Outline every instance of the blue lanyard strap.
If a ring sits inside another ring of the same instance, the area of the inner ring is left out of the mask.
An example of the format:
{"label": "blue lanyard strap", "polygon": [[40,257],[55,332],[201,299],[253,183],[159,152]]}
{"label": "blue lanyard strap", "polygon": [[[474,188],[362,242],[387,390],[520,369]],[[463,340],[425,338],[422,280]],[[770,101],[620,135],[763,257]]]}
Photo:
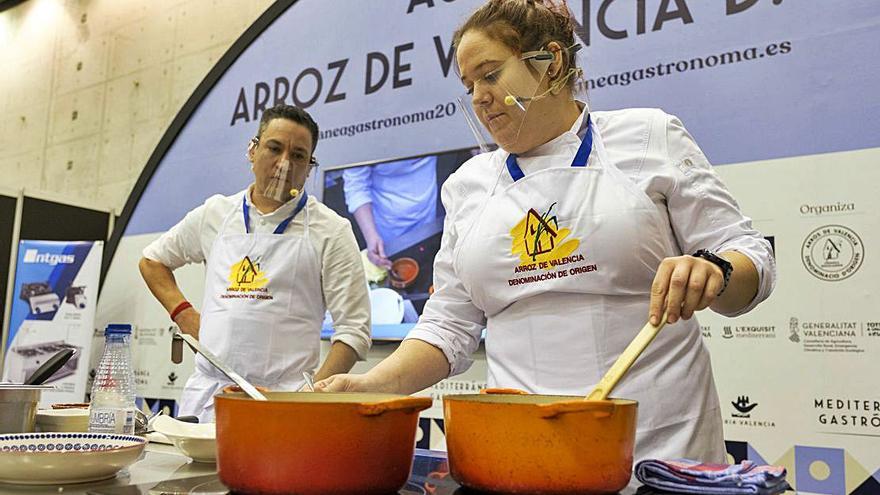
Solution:
{"label": "blue lanyard strap", "polygon": [[[589,114],[587,117],[587,128],[586,133],[579,147],[571,165],[573,167],[586,167],[591,152],[593,139],[592,124]],[[525,175],[521,168],[519,167],[516,154],[509,154],[506,163],[508,171],[514,182],[522,179]]]}
{"label": "blue lanyard strap", "polygon": [[[296,207],[291,215],[278,224],[273,233],[276,234],[281,234],[286,230],[292,220],[305,206],[307,199],[307,193],[304,191],[298,202]],[[246,200],[247,194],[246,192],[243,198],[242,208],[246,233],[250,233],[249,222],[249,207]]]}

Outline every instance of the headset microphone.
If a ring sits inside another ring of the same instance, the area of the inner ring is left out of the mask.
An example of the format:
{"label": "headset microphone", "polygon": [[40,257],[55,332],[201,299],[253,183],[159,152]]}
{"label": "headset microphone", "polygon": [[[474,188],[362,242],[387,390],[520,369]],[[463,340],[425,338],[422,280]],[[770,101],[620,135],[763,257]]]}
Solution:
{"label": "headset microphone", "polygon": [[505,105],[510,106],[516,106],[524,112],[525,108],[522,102],[530,99],[520,97],[516,97],[512,95],[507,95],[504,99]]}

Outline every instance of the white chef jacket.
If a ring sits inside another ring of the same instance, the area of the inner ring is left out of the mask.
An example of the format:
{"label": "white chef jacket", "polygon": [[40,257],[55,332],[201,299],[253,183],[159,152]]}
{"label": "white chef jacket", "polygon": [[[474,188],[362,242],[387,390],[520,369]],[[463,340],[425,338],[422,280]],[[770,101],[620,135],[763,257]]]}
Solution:
{"label": "white chef jacket", "polygon": [[[321,285],[325,304],[333,320],[335,330],[330,342],[343,342],[354,350],[360,360],[364,360],[371,344],[370,329],[370,303],[360,253],[349,222],[310,195],[306,204],[309,221],[309,238],[321,262]],[[178,223],[143,250],[143,257],[159,262],[173,270],[189,263],[201,263],[205,261],[224,220],[228,217],[227,231],[245,232],[242,210],[242,198],[249,190],[245,190],[230,196],[215,195],[207,199],[204,204],[191,211]],[[247,193],[251,231],[257,233],[272,233],[279,223],[293,213],[298,201],[292,199],[270,214],[260,214]],[[286,231],[280,235],[303,235],[305,211],[295,216]]]}
{"label": "white chef jacket", "polygon": [[[717,252],[736,251],[745,255],[755,264],[759,277],[759,292],[747,307],[724,316],[736,316],[747,312],[769,296],[775,282],[775,263],[769,243],[751,225],[751,220],[740,212],[738,205],[692,137],[677,118],[658,109],[626,109],[606,112],[590,112],[590,116],[602,135],[609,159],[649,197],[668,222],[665,228],[671,245],[676,246],[681,254],[690,254],[702,248]],[[461,166],[442,186],[441,198],[446,211],[442,241],[434,263],[434,293],[426,304],[420,320],[406,338],[425,341],[439,348],[449,361],[452,375],[464,372],[472,363],[471,354],[478,348],[482,329],[486,326],[486,316],[474,303],[453,269],[453,252],[459,239],[473,223],[505,163],[508,153],[500,149],[473,157]],[[519,164],[526,175],[538,170],[530,166],[529,155],[553,154],[552,141],[520,156]],[[502,174],[498,189],[514,182],[508,174]],[[582,119],[577,120],[570,132],[576,133]],[[571,163],[561,161],[551,166],[568,167]]]}
{"label": "white chef jacket", "polygon": [[346,203],[350,214],[366,203],[372,203],[374,221],[379,235],[386,241],[402,235],[417,226],[433,221],[437,216],[437,208],[436,155],[421,158],[402,160],[374,165],[350,168],[343,170],[343,184]]}

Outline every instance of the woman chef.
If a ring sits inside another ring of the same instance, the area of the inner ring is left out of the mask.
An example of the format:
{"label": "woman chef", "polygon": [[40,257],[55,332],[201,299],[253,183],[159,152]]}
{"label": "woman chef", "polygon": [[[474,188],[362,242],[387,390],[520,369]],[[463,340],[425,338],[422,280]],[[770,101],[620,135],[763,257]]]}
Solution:
{"label": "woman chef", "polygon": [[656,324],[667,311],[669,325],[646,350],[614,394],[640,401],[636,459],[685,457],[718,462],[725,461],[721,417],[709,359],[694,312],[708,307],[730,317],[749,311],[768,296],[774,284],[774,263],[768,243],[754,230],[679,119],[653,108],[594,113],[572,95],[576,45],[568,9],[544,1],[492,0],[475,12],[454,35],[458,68],[475,116],[501,148],[466,161],[443,185],[442,198],[447,214],[441,249],[434,262],[435,290],[420,320],[397,351],[364,375],[337,375],[318,384],[319,390],[369,390],[413,393],[468,368],[485,326],[489,386],[520,388],[534,393],[586,395],[649,318]]}
{"label": "woman chef", "polygon": [[[329,354],[316,374],[317,379],[349,371],[357,359],[364,359],[370,345],[370,307],[361,258],[350,223],[303,191],[303,185],[315,161],[313,156],[319,129],[307,112],[293,106],[279,105],[265,111],[247,153],[255,178],[247,189],[231,196],[214,195],[145,249],[139,267],[148,286],[183,331],[194,336],[225,363],[252,383],[270,388],[295,390],[303,386],[303,372],[313,372],[319,365],[320,333],[325,310],[330,310],[335,329]],[[202,421],[213,421],[213,395],[230,382],[202,357],[197,355],[195,371],[185,385],[178,414],[195,414]],[[185,300],[171,271],[185,264],[205,262],[206,282],[201,314]]]}

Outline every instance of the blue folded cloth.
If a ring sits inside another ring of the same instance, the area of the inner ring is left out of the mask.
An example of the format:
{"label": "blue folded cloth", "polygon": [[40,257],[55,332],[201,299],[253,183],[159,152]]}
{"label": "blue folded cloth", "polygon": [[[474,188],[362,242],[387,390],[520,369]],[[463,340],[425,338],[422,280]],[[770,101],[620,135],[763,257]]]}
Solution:
{"label": "blue folded cloth", "polygon": [[648,459],[638,463],[635,468],[636,478],[642,483],[653,488],[680,493],[706,495],[710,494],[727,495],[773,495],[784,492],[789,486],[785,479],[786,469],[780,466],[759,465],[747,460],[734,465],[704,463],[688,459],[660,460]]}

